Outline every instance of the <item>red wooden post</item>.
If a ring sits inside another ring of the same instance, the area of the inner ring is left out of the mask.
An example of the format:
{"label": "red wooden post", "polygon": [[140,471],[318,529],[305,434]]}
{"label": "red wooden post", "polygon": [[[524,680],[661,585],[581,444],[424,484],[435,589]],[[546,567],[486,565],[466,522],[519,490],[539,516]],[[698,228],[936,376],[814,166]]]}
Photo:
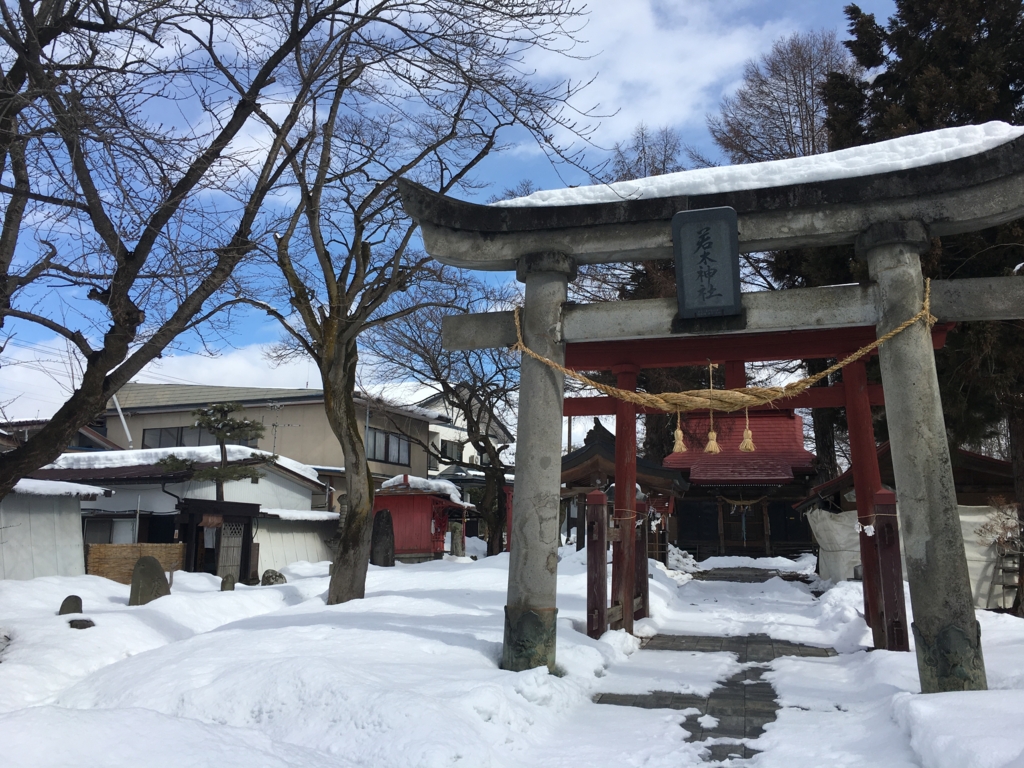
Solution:
{"label": "red wooden post", "polygon": [[[633,618],[632,601],[635,589],[635,562],[636,458],[636,410],[634,404],[616,399],[615,482],[614,516],[621,531],[618,546],[613,546],[613,601],[622,605],[622,621],[620,626],[630,634],[633,630]],[[613,367],[619,389],[635,391],[638,371],[638,367],[628,364]]]}
{"label": "red wooden post", "polygon": [[892,491],[882,490],[874,495],[875,513],[875,537],[878,550],[882,605],[887,649],[893,651],[910,651],[909,644],[903,584],[898,522],[896,506],[896,496]]}
{"label": "red wooden post", "polygon": [[738,361],[726,361],[724,366],[725,382],[726,389],[740,389],[746,387],[747,384],[744,361],[740,360]]}
{"label": "red wooden post", "polygon": [[587,494],[579,493],[576,498],[576,550],[579,551],[583,549],[586,535],[585,531],[587,514],[586,511],[587,504],[586,499]]}
{"label": "red wooden post", "polygon": [[[863,527],[874,525],[874,496],[881,488],[881,482],[867,389],[866,367],[862,360],[846,366],[843,372],[851,455],[858,519]],[[875,648],[887,648],[882,607],[877,540],[863,531],[859,535],[863,572],[863,583],[865,606],[865,618],[872,630]]]}
{"label": "red wooden post", "polygon": [[650,605],[648,567],[649,526],[649,507],[642,514],[638,513],[640,524],[637,529],[635,567],[635,596],[640,598],[641,606],[634,610],[633,617],[637,619],[647,618],[650,613]]}
{"label": "red wooden post", "polygon": [[592,638],[598,638],[606,631],[608,623],[607,550],[607,495],[601,491],[594,491],[586,495],[586,502],[587,576],[587,635]]}

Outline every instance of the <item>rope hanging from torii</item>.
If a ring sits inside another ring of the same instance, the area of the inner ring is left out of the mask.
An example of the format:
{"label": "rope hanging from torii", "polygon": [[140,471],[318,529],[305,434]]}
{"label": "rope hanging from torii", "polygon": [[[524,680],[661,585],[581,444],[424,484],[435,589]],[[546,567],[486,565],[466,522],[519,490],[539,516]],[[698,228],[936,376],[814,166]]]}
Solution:
{"label": "rope hanging from torii", "polygon": [[[515,308],[514,313],[517,341],[510,349],[524,354],[571,378],[608,396],[643,407],[677,414],[676,446],[683,446],[678,452],[685,452],[679,420],[682,413],[700,410],[731,412],[769,404],[776,401],[796,396],[840,369],[864,357],[917,322],[924,320],[930,329],[938,321],[930,312],[930,279],[925,279],[923,308],[915,315],[881,337],[820,372],[780,387],[751,387],[729,390],[715,390],[710,386],[705,390],[692,390],[680,392],[650,393],[627,390],[599,382],[534,352],[524,342],[520,317],[521,307]],[[744,444],[748,442],[749,421],[744,433]],[[748,448],[754,448],[751,441]]]}

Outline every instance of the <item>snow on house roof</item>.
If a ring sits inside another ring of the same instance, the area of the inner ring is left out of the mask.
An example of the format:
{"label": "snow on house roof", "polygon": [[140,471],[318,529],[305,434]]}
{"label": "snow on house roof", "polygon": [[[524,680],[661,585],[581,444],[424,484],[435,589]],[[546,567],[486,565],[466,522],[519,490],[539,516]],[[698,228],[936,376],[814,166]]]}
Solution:
{"label": "snow on house roof", "polygon": [[267,508],[261,508],[260,512],[262,516],[270,517],[290,521],[337,521],[340,517],[339,513],[325,510],[298,510]]}
{"label": "snow on house roof", "polygon": [[[164,384],[130,382],[117,392],[118,401],[123,411],[138,410],[193,410],[198,407],[220,402],[238,402],[251,407],[287,401],[318,403],[323,401],[323,389],[300,389]],[[369,398],[371,408],[380,407],[392,413],[443,423],[450,420],[438,412],[415,406],[399,405],[361,393],[356,393],[355,401],[364,405]],[[108,410],[114,410],[112,399],[108,404]]]}
{"label": "snow on house roof", "polygon": [[403,489],[415,490],[438,495],[447,496],[454,503],[469,508],[474,508],[474,505],[463,502],[459,488],[452,482],[441,479],[427,479],[409,475],[398,475],[382,483],[381,490],[394,489]]}
{"label": "snow on house roof", "polygon": [[112,495],[114,491],[99,487],[61,481],[43,480],[24,478],[16,483],[13,489],[14,493],[26,495],[45,496],[55,496],[76,497],[82,499],[92,500],[101,495]]}
{"label": "snow on house roof", "polygon": [[942,163],[981,153],[1008,142],[1024,134],[1024,127],[994,121],[983,124],[943,129],[818,155],[751,164],[705,168],[622,182],[536,192],[528,196],[492,203],[498,207],[541,207],[601,203],[689,195],[703,195],[873,175]]}
{"label": "snow on house roof", "polygon": [[[181,459],[201,463],[214,463],[220,461],[220,446],[201,446],[132,450],[109,451],[86,453],[66,453],[42,469],[72,469],[76,470],[117,468],[154,465],[172,454]],[[278,455],[273,462],[278,466],[319,484],[317,471],[312,467],[289,458]],[[228,445],[227,449],[228,461],[245,461],[254,455],[271,457],[269,452],[242,446]]]}

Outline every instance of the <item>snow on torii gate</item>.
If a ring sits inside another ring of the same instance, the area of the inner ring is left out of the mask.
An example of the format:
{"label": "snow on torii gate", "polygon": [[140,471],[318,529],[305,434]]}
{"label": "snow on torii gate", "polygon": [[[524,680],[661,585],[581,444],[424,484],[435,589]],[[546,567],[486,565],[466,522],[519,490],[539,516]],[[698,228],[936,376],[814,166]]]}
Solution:
{"label": "snow on torii gate", "polygon": [[[540,193],[523,205],[479,206],[444,197],[411,182],[399,182],[404,208],[420,225],[427,253],[443,263],[474,270],[514,270],[525,285],[524,334],[527,346],[549,359],[564,363],[565,344],[811,329],[874,326],[880,336],[920,311],[924,290],[919,257],[932,237],[974,231],[1024,217],[1024,129],[990,124],[935,132],[811,158],[691,172],[635,182]],[[879,349],[912,603],[922,692],[986,688],[986,676],[971,594],[929,328],[918,322]],[[873,282],[862,286],[841,286],[744,294],[745,328],[725,319],[686,334],[672,334],[675,300],[647,300],[567,307],[567,285],[578,265],[672,258],[671,219],[676,212],[724,206],[737,210],[740,252],[855,243]],[[561,374],[524,355],[521,371],[516,486],[502,666],[513,671],[554,664],[559,495],[563,382]],[[942,322],[1024,318],[1024,279],[1011,277],[932,282],[932,312]],[[447,318],[443,331],[446,349],[505,347],[517,341],[511,312]]]}

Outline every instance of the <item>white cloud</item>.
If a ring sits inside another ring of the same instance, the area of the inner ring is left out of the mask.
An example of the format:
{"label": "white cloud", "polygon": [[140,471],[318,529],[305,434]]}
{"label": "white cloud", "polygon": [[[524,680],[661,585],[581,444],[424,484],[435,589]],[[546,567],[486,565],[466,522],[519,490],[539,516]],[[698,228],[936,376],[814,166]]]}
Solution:
{"label": "white cloud", "polygon": [[[318,370],[312,362],[297,360],[274,368],[262,355],[266,345],[253,344],[224,352],[215,357],[192,354],[169,354],[147,366],[134,380],[149,383],[298,388],[308,387],[318,389],[321,385]],[[65,355],[60,354],[63,345],[59,339],[48,339],[29,345],[8,347],[2,358],[3,374],[0,384],[0,398],[6,417],[12,419],[48,418],[63,404],[71,391],[72,377]]]}
{"label": "white cloud", "polygon": [[588,80],[596,71],[598,80],[584,93],[578,104],[600,102],[600,111],[620,110],[615,116],[603,120],[595,140],[606,145],[627,136],[640,119],[652,126],[700,126],[706,112],[714,108],[727,85],[735,81],[745,61],[769,49],[775,39],[795,30],[795,22],[781,18],[753,21],[740,15],[743,10],[749,11],[749,2],[692,0],[684,5],[656,0],[590,0],[588,22],[578,37],[585,40],[574,52],[591,58],[571,59],[551,53],[532,53],[528,61],[542,77],[554,79]]}

